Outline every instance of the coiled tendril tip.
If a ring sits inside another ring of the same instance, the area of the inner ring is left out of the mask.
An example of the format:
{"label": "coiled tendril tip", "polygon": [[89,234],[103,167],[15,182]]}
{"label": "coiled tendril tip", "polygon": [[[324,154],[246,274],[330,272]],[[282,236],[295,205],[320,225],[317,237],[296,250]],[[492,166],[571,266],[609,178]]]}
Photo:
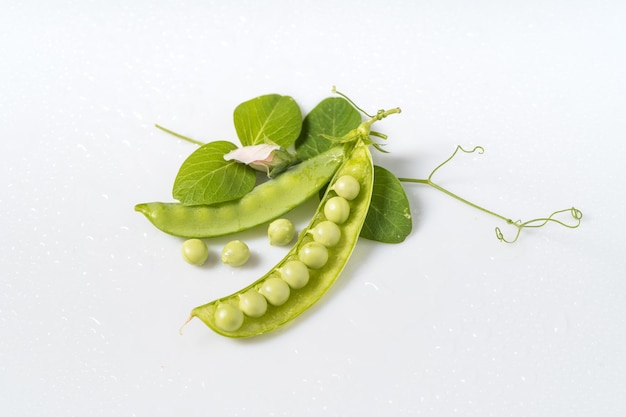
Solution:
{"label": "coiled tendril tip", "polygon": [[[465,153],[476,153],[483,154],[485,150],[482,146],[476,146],[471,149],[466,149],[458,145],[450,157],[433,169],[427,179],[399,178],[399,181],[426,184],[438,190],[451,197],[486,213],[496,217],[517,228],[514,238],[510,240],[506,239],[500,227],[495,227],[495,233],[498,240],[507,243],[513,243],[517,241],[521,233],[524,228],[537,228],[542,227],[549,223],[555,223],[568,228],[576,228],[580,225],[583,215],[581,211],[574,207],[553,212],[550,216],[534,219],[524,222],[520,220],[515,221],[471,202],[455,194],[433,182],[432,177],[439,169],[451,161],[459,151]],[[567,212],[569,212],[574,220],[572,224],[554,217]]]}
{"label": "coiled tendril tip", "polygon": [[[537,228],[542,227],[551,222],[569,228],[577,228],[580,224],[583,216],[582,212],[574,207],[556,211],[549,216],[544,218],[536,218],[522,223],[521,220],[515,221],[507,220],[507,223],[511,224],[517,228],[517,232],[515,236],[512,240],[507,240],[499,227],[495,228],[496,237],[502,242],[507,243],[513,243],[517,241],[521,233],[524,228]],[[575,221],[573,224],[569,224],[554,217],[565,212],[569,212]]]}

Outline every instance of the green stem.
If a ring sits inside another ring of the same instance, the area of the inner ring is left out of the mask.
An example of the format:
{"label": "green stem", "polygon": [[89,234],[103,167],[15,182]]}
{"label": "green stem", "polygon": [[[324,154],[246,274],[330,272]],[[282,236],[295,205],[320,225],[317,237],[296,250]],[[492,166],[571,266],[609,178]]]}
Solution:
{"label": "green stem", "polygon": [[379,110],[376,115],[367,120],[361,124],[358,128],[359,133],[361,133],[362,137],[367,137],[371,134],[378,137],[385,138],[387,137],[377,132],[371,132],[371,126],[376,122],[385,118],[390,115],[394,114],[401,113],[401,108],[393,108],[388,110]]}
{"label": "green stem", "polygon": [[155,124],[155,127],[163,131],[181,139],[186,141],[197,145],[200,146],[204,145],[204,143],[193,139],[182,135],[172,131],[164,127],[157,124]]}
{"label": "green stem", "polygon": [[[517,230],[516,234],[512,240],[506,240],[499,226],[495,228],[496,237],[502,242],[511,243],[517,241],[521,232],[525,228],[538,228],[550,223],[555,223],[568,228],[575,228],[579,226],[583,215],[582,212],[574,207],[553,212],[549,217],[537,218],[524,222],[520,220],[516,221],[484,208],[461,197],[440,186],[432,181],[433,175],[442,167],[453,159],[457,152],[472,153],[477,151],[482,154],[484,150],[480,145],[471,150],[467,150],[457,145],[457,147],[451,156],[435,168],[426,179],[398,178],[402,182],[406,182],[424,184],[430,186],[459,201],[504,221],[508,224],[515,226]],[[572,224],[568,224],[553,217],[566,212],[569,212],[575,222]]]}
{"label": "green stem", "polygon": [[369,119],[364,122],[357,128],[357,132],[364,138],[370,137],[370,135],[386,139],[386,135],[376,132],[371,132],[371,128],[372,124],[378,121],[383,119],[392,114],[396,114],[401,112],[401,108],[395,108],[388,110],[380,110],[373,116],[369,114],[364,110],[355,104],[349,97],[342,93],[337,90],[333,85],[332,92],[342,97],[346,100],[356,109],[363,114],[369,118]]}
{"label": "green stem", "polygon": [[431,181],[430,178],[426,179],[397,178],[402,182],[408,182],[426,184],[451,197],[481,211],[501,219],[508,223],[514,223],[514,221],[506,217],[487,209],[469,201],[467,199],[463,198],[458,195],[453,193],[446,189]]}

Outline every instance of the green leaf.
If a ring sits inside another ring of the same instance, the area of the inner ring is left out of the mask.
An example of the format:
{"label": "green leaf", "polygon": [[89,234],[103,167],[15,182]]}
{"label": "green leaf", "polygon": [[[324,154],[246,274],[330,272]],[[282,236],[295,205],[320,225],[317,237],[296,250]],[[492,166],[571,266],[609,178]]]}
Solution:
{"label": "green leaf", "polygon": [[292,97],[271,94],[258,97],[240,104],[234,109],[234,123],[238,138],[243,146],[248,146],[266,143],[272,143],[287,148],[295,142],[299,135],[302,127],[302,115],[299,107]]}
{"label": "green leaf", "polygon": [[372,199],[366,219],[360,237],[385,243],[400,243],[409,235],[412,229],[412,221],[410,208],[407,196],[401,183],[396,176],[387,170],[378,166],[374,166],[374,185]]}
{"label": "green leaf", "polygon": [[332,141],[325,138],[322,135],[334,137],[342,137],[352,130],[358,127],[362,120],[360,113],[345,99],[337,97],[332,97],[324,100],[317,105],[304,119],[300,136],[296,142],[296,154],[302,161],[325,151],[334,145]]}
{"label": "green leaf", "polygon": [[173,186],[173,197],[185,205],[206,204],[212,204],[231,200],[241,197],[249,192],[254,187],[256,180],[256,174],[254,170],[246,165],[233,161],[224,160],[225,154],[238,147],[229,141],[216,141],[205,144],[192,153],[181,165]]}

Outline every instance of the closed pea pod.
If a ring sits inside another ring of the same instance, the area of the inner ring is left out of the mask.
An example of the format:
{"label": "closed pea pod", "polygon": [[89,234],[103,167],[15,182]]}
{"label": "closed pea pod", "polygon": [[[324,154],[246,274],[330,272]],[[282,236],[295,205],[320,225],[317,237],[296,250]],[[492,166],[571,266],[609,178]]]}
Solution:
{"label": "closed pea pod", "polygon": [[[254,336],[271,331],[292,320],[321,298],[336,280],[345,266],[354,248],[365,219],[371,199],[373,186],[373,163],[368,146],[370,129],[372,123],[394,113],[398,113],[400,109],[394,109],[384,112],[380,112],[374,117],[363,123],[352,132],[354,145],[348,157],[338,170],[326,191],[313,218],[296,243],[282,260],[265,275],[249,286],[235,293],[192,309],[191,317],[197,317],[214,331],[225,336],[239,338]],[[251,290],[267,293],[265,286],[280,276],[282,269],[290,262],[301,260],[302,249],[310,246],[316,244],[328,250],[328,256],[323,265],[316,269],[309,266],[309,280],[301,289],[292,288],[286,300],[278,305],[268,305],[267,312],[259,317],[245,317],[238,328],[233,325],[226,327],[220,325],[220,311],[227,305],[238,309],[239,295]],[[360,190],[350,205],[349,215],[341,225],[340,232],[341,238],[335,246],[328,249],[314,240],[310,232],[321,223],[329,220],[324,213],[325,204],[337,194],[331,189],[337,179],[344,175],[348,175],[358,181]]]}
{"label": "closed pea pod", "polygon": [[335,146],[324,152],[300,163],[273,179],[257,186],[250,192],[238,200],[209,205],[185,205],[178,203],[170,203],[156,202],[137,204],[134,210],[143,214],[152,224],[165,233],[186,238],[207,238],[225,235],[249,229],[277,218],[302,203],[315,194],[331,179],[352,147],[348,144],[341,146]]}

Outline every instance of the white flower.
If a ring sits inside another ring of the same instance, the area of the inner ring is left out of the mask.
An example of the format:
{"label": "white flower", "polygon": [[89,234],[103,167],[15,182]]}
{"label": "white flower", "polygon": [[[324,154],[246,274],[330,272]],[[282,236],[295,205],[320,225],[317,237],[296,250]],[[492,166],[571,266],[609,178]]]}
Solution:
{"label": "white flower", "polygon": [[238,162],[246,164],[255,169],[261,171],[265,171],[268,175],[268,177],[272,177],[283,171],[294,161],[294,157],[278,145],[272,144],[258,144],[260,145],[245,146],[234,150],[224,155],[224,160],[229,161],[234,160]]}

